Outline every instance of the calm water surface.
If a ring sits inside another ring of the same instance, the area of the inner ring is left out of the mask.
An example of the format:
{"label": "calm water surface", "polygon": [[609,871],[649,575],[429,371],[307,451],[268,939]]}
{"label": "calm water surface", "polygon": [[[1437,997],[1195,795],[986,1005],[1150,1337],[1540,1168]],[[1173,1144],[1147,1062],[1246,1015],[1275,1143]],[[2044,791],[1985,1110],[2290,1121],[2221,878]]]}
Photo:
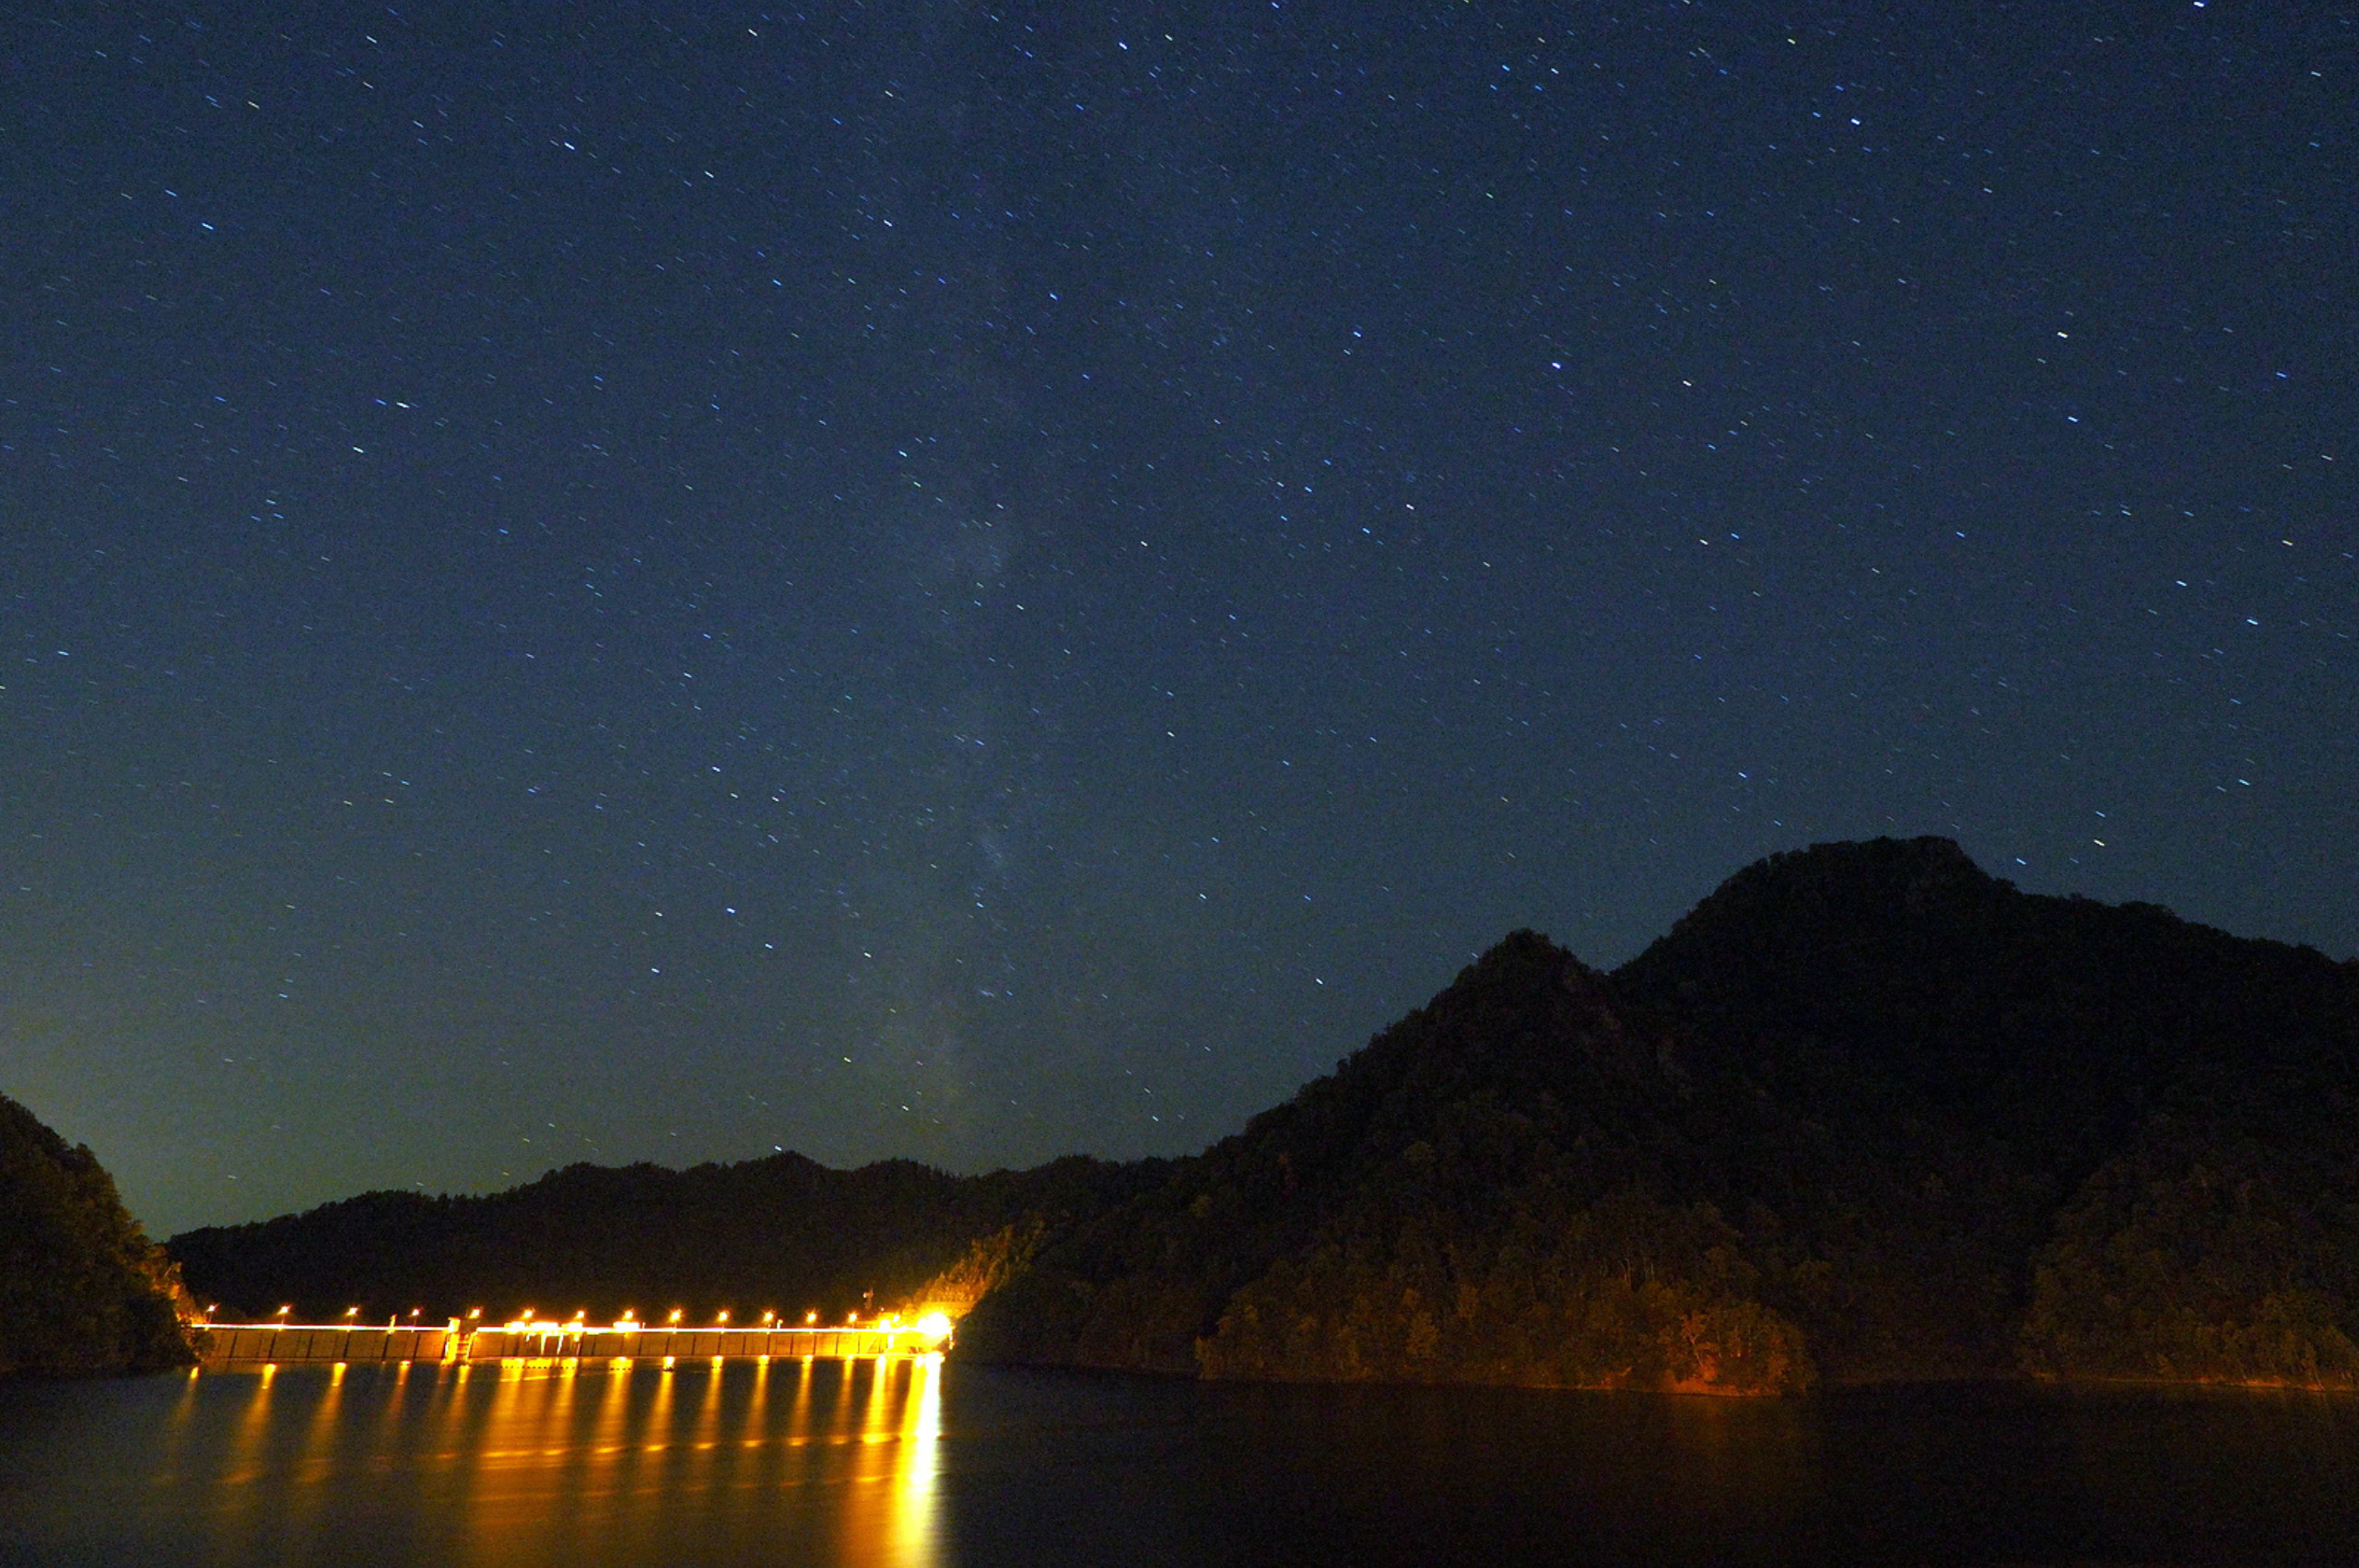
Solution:
{"label": "calm water surface", "polygon": [[927,1568],[991,1564],[1820,1563],[2359,1564],[2359,1402],[2335,1397],[1948,1388],[1740,1402],[1508,1390],[1226,1387],[903,1361],[855,1363],[316,1367],[216,1371],[130,1382],[0,1386],[0,1562],[52,1564],[302,1563],[535,1565],[888,1564]]}

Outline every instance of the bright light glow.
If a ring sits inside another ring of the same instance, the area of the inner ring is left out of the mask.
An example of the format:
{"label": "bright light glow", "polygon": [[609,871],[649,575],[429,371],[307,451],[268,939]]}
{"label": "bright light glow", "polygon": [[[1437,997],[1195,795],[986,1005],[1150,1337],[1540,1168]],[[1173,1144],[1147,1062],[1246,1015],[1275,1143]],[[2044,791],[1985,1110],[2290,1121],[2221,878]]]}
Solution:
{"label": "bright light glow", "polygon": [[930,1338],[938,1340],[947,1337],[953,1327],[952,1320],[944,1312],[934,1311],[919,1319],[915,1327]]}

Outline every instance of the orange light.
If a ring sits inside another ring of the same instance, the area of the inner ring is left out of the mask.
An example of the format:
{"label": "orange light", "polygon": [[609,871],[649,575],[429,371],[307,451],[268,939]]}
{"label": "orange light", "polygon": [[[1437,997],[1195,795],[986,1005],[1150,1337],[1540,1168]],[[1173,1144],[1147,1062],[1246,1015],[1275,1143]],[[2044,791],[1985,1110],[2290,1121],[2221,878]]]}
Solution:
{"label": "orange light", "polygon": [[727,1324],[730,1315],[728,1311],[722,1310],[718,1315],[716,1321],[721,1324]]}
{"label": "orange light", "polygon": [[675,1308],[669,1316],[669,1322],[677,1324],[683,1316],[683,1309]]}
{"label": "orange light", "polygon": [[806,1311],[805,1325],[816,1325],[819,1316],[816,1310]]}

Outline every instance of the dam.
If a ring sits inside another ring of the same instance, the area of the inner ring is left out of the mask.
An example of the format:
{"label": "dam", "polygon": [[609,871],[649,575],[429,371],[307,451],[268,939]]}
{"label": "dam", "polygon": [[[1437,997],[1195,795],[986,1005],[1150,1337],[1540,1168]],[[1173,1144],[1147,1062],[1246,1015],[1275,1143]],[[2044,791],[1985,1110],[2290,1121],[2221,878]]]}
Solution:
{"label": "dam", "polygon": [[265,1322],[199,1325],[204,1365],[224,1365],[300,1363],[491,1362],[512,1360],[604,1360],[619,1362],[782,1358],[844,1360],[933,1353],[946,1348],[953,1331],[950,1320],[937,1312],[906,1324],[892,1316],[840,1324],[647,1325],[628,1318],[602,1328],[575,1320],[521,1319],[496,1326],[452,1318],[441,1325]]}

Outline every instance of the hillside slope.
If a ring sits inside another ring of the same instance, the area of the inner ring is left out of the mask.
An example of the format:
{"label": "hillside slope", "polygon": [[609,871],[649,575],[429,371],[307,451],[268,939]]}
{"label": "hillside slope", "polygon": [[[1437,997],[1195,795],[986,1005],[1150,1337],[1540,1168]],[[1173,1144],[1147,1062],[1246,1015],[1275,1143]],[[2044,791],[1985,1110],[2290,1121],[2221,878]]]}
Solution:
{"label": "hillside slope", "polygon": [[628,1306],[644,1313],[681,1309],[698,1321],[720,1310],[821,1311],[832,1316],[863,1305],[898,1305],[962,1258],[976,1240],[1015,1227],[1062,1223],[1074,1211],[1097,1211],[1132,1191],[1148,1172],[1074,1156],[1028,1172],[960,1177],[903,1160],[839,1172],[789,1153],[754,1161],[675,1171],[646,1164],[619,1168],[576,1164],[504,1192],[475,1198],[377,1191],[267,1222],[186,1232],[168,1243],[194,1292],[231,1316],[258,1317],[290,1305],[298,1316],[334,1317],[357,1304],[371,1318],[419,1310],[429,1321],[482,1308],[497,1321],[526,1307],[608,1319]]}
{"label": "hillside slope", "polygon": [[1945,839],[1823,846],[1748,867],[1621,972],[1601,977],[1531,932],[1515,934],[1326,1077],[1116,1211],[1084,1223],[968,1319],[962,1350],[982,1357],[1260,1377],[1475,1380],[1761,1391],[1837,1381],[2036,1374],[2348,1384],[2357,1371],[2354,1063],[2359,1063],[2359,971],[2304,950],[2228,937],[2150,907],[2030,896],[1984,873]]}
{"label": "hillside slope", "polygon": [[1613,1006],[1602,978],[1532,932],[1520,932],[1485,954],[1447,990],[1313,1084],[1119,1210],[1086,1223],[1007,1288],[982,1302],[961,1331],[962,1354],[1237,1376],[1469,1380],[1768,1389],[1804,1387],[1813,1374],[1795,1323],[1766,1302],[1763,1281],[1709,1195],[1718,1186],[1715,1110],[1700,1100],[1674,1036]]}
{"label": "hillside slope", "polygon": [[69,1375],[135,1372],[187,1363],[193,1355],[175,1312],[170,1268],[124,1210],[111,1178],[88,1148],[69,1145],[22,1106],[0,1095],[0,1373]]}

